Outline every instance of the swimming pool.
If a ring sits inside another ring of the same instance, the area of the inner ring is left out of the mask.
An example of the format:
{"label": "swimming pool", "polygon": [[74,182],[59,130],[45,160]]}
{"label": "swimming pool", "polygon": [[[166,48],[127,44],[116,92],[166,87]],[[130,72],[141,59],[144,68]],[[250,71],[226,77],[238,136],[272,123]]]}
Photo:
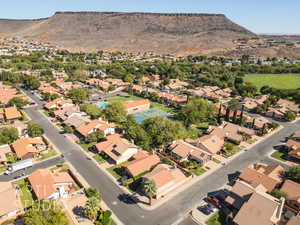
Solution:
{"label": "swimming pool", "polygon": [[99,103],[96,105],[100,108],[105,109],[108,105],[108,103],[107,103],[101,102],[103,103]]}
{"label": "swimming pool", "polygon": [[152,108],[150,109],[139,113],[133,114],[133,116],[138,123],[142,123],[145,120],[154,117],[160,116],[165,117],[170,119],[174,119],[173,115],[170,114],[164,111],[158,109]]}

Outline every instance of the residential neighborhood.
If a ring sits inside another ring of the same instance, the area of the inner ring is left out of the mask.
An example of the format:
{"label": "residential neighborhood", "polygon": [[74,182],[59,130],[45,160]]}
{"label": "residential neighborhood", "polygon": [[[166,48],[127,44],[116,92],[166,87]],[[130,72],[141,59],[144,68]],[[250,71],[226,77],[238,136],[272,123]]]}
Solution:
{"label": "residential neighborhood", "polygon": [[[260,90],[243,80],[243,75],[228,70],[232,68],[213,59],[207,59],[207,64],[195,63],[180,58],[177,67],[180,63],[214,69],[216,64],[231,73],[233,80],[215,77],[211,80],[196,77],[189,71],[185,77],[175,76],[174,68],[164,71],[150,69],[159,68],[158,62],[144,63],[148,70],[142,70],[141,61],[136,62],[136,72],[116,72],[114,62],[106,62],[105,66],[97,68],[87,58],[81,59],[79,55],[54,50],[40,60],[48,65],[56,59],[58,67],[30,69],[4,70],[0,72],[0,123],[0,200],[0,222],[17,223],[26,221],[37,204],[48,204],[58,206],[62,224],[156,224],[179,224],[191,219],[196,224],[263,225],[278,224],[283,225],[297,223],[300,211],[299,192],[300,129],[299,120],[300,112],[298,95],[293,92],[288,94],[265,87]],[[8,54],[0,62],[14,64]],[[82,67],[72,66],[69,62],[79,63]],[[136,222],[131,222],[131,217],[136,217]]]}

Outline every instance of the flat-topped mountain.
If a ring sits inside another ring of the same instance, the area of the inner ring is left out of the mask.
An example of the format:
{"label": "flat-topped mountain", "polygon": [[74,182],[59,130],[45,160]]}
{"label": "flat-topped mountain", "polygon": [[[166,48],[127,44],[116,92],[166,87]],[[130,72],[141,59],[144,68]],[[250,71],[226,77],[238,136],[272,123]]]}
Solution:
{"label": "flat-topped mountain", "polygon": [[29,38],[52,43],[71,50],[80,51],[95,51],[100,50],[117,51],[138,52],[151,51],[156,53],[181,55],[206,53],[225,50],[233,46],[232,40],[240,38],[248,38],[255,37],[255,34],[229,20],[225,15],[219,14],[184,14],[162,13],[132,13],[110,12],[57,12],[52,17],[34,20],[18,20],[0,19],[0,35],[10,37],[20,36],[25,38]]}

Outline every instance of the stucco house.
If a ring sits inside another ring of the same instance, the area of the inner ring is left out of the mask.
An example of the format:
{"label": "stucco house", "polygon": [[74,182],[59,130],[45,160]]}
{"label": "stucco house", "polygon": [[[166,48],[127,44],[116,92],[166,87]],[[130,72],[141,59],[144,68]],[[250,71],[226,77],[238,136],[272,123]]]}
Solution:
{"label": "stucco house", "polygon": [[186,177],[181,170],[177,168],[173,168],[168,165],[164,164],[159,164],[158,166],[154,168],[151,172],[144,176],[143,177],[144,184],[147,180],[152,180],[155,184],[156,188],[156,192],[155,197],[157,199],[163,197],[181,185],[186,182]]}
{"label": "stucco house", "polygon": [[119,134],[114,134],[107,136],[105,140],[96,144],[95,147],[98,152],[106,154],[112,161],[115,164],[119,164],[126,161],[139,151],[139,148],[133,143],[124,138]]}
{"label": "stucco house", "polygon": [[28,176],[28,179],[35,194],[37,198],[37,199],[42,200],[49,199],[47,200],[52,200],[60,198],[67,197],[68,195],[72,190],[74,186],[74,181],[68,172],[59,172],[55,173],[48,169],[39,169],[34,172]]}

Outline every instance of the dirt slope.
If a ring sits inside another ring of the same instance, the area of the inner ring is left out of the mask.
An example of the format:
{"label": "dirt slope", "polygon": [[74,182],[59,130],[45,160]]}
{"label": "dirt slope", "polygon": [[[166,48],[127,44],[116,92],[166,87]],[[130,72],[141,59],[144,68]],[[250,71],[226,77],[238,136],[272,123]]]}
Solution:
{"label": "dirt slope", "polygon": [[90,51],[103,50],[137,52],[152,51],[158,53],[183,55],[192,54],[202,54],[217,51],[225,50],[233,46],[232,41],[234,39],[246,37],[253,37],[257,35],[234,23],[225,16],[221,14],[174,14],[142,13],[74,12],[58,12],[53,16],[45,19],[35,20],[0,20],[0,34],[8,36],[20,36],[28,38],[32,38],[53,43],[71,50],[78,50]]}

